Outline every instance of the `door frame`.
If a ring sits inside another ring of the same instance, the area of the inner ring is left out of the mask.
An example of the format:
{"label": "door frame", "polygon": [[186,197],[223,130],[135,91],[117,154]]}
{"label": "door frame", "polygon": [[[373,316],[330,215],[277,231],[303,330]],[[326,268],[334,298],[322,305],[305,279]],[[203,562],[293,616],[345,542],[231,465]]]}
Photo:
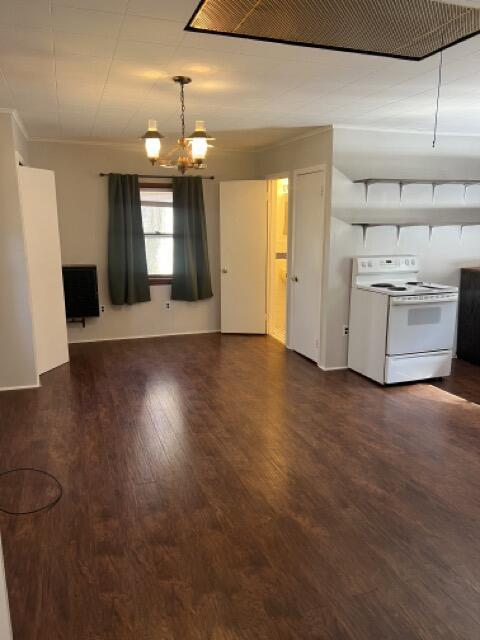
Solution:
{"label": "door frame", "polygon": [[293,350],[292,339],[293,315],[294,310],[293,306],[293,286],[291,280],[291,275],[293,271],[295,259],[294,251],[295,243],[295,226],[297,201],[296,194],[296,187],[298,176],[311,173],[323,172],[323,182],[324,190],[321,231],[323,236],[322,259],[320,267],[319,289],[319,294],[320,312],[318,320],[319,326],[318,338],[319,342],[317,364],[319,364],[322,358],[322,303],[324,296],[324,268],[326,256],[326,211],[327,179],[327,165],[324,163],[316,165],[313,165],[293,170],[293,177],[289,184],[289,246],[287,271],[288,275],[287,294],[287,326],[286,345],[288,349]]}
{"label": "door frame", "polygon": [[286,336],[285,347],[288,348],[287,343],[289,316],[289,267],[290,241],[291,231],[290,222],[291,206],[290,191],[292,179],[290,172],[285,171],[267,175],[265,179],[267,183],[267,253],[266,274],[267,278],[266,295],[266,331],[268,336],[270,327],[269,325],[271,306],[271,241],[272,219],[273,212],[272,209],[272,184],[274,180],[287,179],[289,191],[288,194],[288,216],[287,239],[287,290],[286,313],[285,321],[286,323]]}

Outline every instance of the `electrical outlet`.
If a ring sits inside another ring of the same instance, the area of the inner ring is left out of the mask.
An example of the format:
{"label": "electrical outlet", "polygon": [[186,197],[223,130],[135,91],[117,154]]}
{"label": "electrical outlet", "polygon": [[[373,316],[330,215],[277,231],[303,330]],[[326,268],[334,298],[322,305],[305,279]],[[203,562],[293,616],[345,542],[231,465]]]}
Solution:
{"label": "electrical outlet", "polygon": [[101,307],[101,313],[104,313],[105,312],[105,308],[103,304]]}
{"label": "electrical outlet", "polygon": [[165,308],[167,311],[171,310],[172,306],[172,305],[171,301],[167,301],[165,304]]}
{"label": "electrical outlet", "polygon": [[344,336],[348,336],[349,334],[349,326],[347,325],[343,325],[343,334]]}

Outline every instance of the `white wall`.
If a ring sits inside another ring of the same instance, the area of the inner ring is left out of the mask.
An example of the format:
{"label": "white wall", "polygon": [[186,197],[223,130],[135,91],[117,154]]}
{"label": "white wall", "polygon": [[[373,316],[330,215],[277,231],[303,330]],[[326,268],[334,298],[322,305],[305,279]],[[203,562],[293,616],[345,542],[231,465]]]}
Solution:
{"label": "white wall", "polygon": [[0,388],[25,387],[38,385],[38,378],[36,366],[29,283],[27,273],[27,261],[24,240],[15,151],[19,146],[20,134],[11,115],[6,113],[0,113],[0,302]]}
{"label": "white wall", "polygon": [[316,131],[282,143],[276,144],[255,153],[256,163],[256,169],[258,176],[264,178],[270,175],[289,173],[293,176],[294,170],[322,164],[331,164],[332,158],[332,142],[333,130],[329,127],[321,127]]}
{"label": "white wall", "polygon": [[[331,127],[321,127],[315,133],[272,146],[256,153],[256,172],[259,179],[274,175],[289,176],[289,231],[288,252],[290,257],[292,253],[291,248],[293,213],[294,189],[294,171],[314,166],[325,165],[326,171],[326,186],[325,201],[326,205],[324,234],[325,238],[323,276],[323,282],[318,285],[326,291],[328,276],[329,253],[330,219],[330,197],[333,142],[333,131]],[[326,353],[327,301],[322,298],[321,312],[319,320],[321,337],[319,362],[320,366],[324,366]],[[288,260],[288,270],[292,269]],[[290,288],[289,290],[289,307],[290,303]],[[289,338],[287,330],[287,345]],[[291,325],[291,315],[289,321]]]}
{"label": "white wall", "polygon": [[[364,178],[480,179],[480,138],[441,136],[436,150],[432,150],[430,135],[340,129],[334,128],[334,168],[332,186],[330,257],[328,285],[328,306],[326,367],[331,368],[346,366],[347,358],[348,338],[343,335],[343,326],[348,325],[351,270],[351,258],[356,255],[416,253],[421,259],[421,275],[424,279],[458,285],[461,266],[480,265],[480,226],[465,226],[462,235],[459,225],[435,227],[430,238],[428,226],[402,228],[398,244],[396,227],[386,226],[368,229],[365,246],[361,227],[353,227],[348,221],[387,220],[394,222],[422,221],[430,222],[480,221],[480,193],[475,186],[464,201],[463,186],[438,187],[434,203],[428,186],[407,188],[401,203],[397,186],[381,187],[371,193],[366,206],[363,185],[352,185],[352,180]],[[409,197],[418,204],[405,204]]]}
{"label": "white wall", "polygon": [[196,302],[172,302],[171,311],[165,308],[170,296],[170,286],[155,286],[151,288],[152,302],[114,308],[109,302],[107,274],[107,240],[108,218],[107,179],[99,177],[99,172],[162,174],[172,175],[172,170],[153,168],[145,157],[140,143],[136,146],[89,145],[49,142],[35,142],[30,145],[31,166],[55,170],[62,257],[63,264],[96,264],[98,269],[100,304],[106,307],[100,318],[88,319],[85,330],[79,325],[69,325],[69,341],[93,340],[163,334],[214,331],[220,327],[219,309],[219,180],[254,178],[254,165],[252,154],[212,150],[206,175],[215,175],[215,181],[204,181],[204,190],[209,250],[214,296],[211,300]]}
{"label": "white wall", "polygon": [[368,177],[430,178],[461,179],[478,179],[480,175],[480,136],[439,136],[435,150],[432,146],[432,135],[428,133],[411,133],[349,129],[334,127],[334,166],[353,180]]}

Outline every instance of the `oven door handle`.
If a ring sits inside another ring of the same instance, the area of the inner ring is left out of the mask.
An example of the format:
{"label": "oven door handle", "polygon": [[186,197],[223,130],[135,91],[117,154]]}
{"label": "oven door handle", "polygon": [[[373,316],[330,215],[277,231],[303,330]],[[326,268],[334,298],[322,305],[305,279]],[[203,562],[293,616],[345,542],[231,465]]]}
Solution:
{"label": "oven door handle", "polygon": [[455,297],[438,299],[420,300],[416,301],[412,300],[396,300],[394,297],[391,302],[392,306],[408,305],[413,306],[418,306],[426,304],[443,304],[457,302],[459,296],[453,296]]}

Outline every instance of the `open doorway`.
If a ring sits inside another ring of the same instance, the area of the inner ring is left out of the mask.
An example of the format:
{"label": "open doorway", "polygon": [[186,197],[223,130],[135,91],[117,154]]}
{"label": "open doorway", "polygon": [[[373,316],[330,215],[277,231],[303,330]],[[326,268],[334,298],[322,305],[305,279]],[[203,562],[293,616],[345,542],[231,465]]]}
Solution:
{"label": "open doorway", "polygon": [[228,181],[220,183],[220,249],[221,271],[221,333],[269,334],[287,347],[317,363],[320,357],[322,275],[323,270],[325,235],[325,197],[326,167],[322,165],[292,171],[292,182],[287,179],[287,174],[271,176],[266,179]]}
{"label": "open doorway", "polygon": [[267,271],[268,275],[267,298],[267,333],[284,344],[286,340],[287,310],[287,278],[288,224],[288,178],[269,179],[268,248],[268,258]]}

